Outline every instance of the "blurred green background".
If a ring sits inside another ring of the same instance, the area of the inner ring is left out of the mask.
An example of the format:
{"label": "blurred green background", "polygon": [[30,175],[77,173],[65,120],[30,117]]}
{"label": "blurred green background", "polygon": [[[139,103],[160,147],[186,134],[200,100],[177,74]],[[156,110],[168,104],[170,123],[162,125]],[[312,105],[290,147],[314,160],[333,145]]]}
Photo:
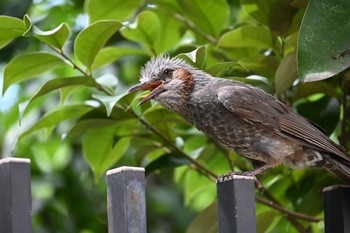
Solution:
{"label": "blurred green background", "polygon": [[[350,20],[349,3],[345,0],[328,1],[228,0],[148,0],[96,0],[80,1],[52,0],[18,1],[0,0],[0,56],[2,95],[0,99],[0,157],[14,156],[30,158],[32,163],[33,221],[34,232],[107,232],[105,171],[122,165],[146,167],[147,218],[148,232],[156,233],[203,232],[217,232],[216,213],[216,189],[213,175],[224,174],[231,170],[243,171],[251,169],[251,165],[239,155],[220,148],[204,135],[176,115],[168,112],[155,102],[136,107],[140,93],[125,94],[127,88],[138,82],[139,70],[151,57],[163,54],[180,57],[213,75],[237,80],[257,86],[272,94],[323,128],[332,139],[345,147],[350,148],[349,66],[350,62]],[[267,190],[264,194],[257,190],[256,195],[264,200],[278,202],[283,208],[315,217],[315,222],[290,216],[272,207],[257,202],[257,232],[323,232],[323,215],[322,188],[339,182],[324,171],[316,169],[293,170],[281,166],[269,170],[258,177]]]}

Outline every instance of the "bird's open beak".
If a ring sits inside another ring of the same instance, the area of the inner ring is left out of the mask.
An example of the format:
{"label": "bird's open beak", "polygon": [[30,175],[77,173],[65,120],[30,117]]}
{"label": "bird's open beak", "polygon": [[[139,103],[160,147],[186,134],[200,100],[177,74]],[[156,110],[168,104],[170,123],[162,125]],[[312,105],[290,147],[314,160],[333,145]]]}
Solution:
{"label": "bird's open beak", "polygon": [[154,82],[150,82],[142,83],[138,84],[132,87],[127,91],[128,93],[139,90],[149,90],[151,91],[149,94],[141,96],[142,100],[139,102],[138,106],[148,101],[161,93],[165,91],[166,90],[162,88],[163,81],[152,81]]}

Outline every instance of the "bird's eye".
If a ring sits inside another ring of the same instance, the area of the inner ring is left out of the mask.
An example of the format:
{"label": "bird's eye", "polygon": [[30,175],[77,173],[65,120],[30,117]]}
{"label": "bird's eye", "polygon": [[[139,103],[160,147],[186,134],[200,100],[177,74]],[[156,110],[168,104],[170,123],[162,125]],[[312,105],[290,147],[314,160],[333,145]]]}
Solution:
{"label": "bird's eye", "polygon": [[163,71],[164,75],[168,75],[167,76],[171,75],[173,70],[168,68]]}

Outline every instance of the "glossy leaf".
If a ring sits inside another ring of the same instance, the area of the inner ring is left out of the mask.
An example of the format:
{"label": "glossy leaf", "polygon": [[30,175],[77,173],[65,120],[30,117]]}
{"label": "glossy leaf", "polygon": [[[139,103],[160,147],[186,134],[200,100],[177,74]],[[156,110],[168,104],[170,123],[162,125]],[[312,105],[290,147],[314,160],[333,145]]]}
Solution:
{"label": "glossy leaf", "polygon": [[201,175],[197,172],[193,170],[188,170],[185,174],[184,194],[185,200],[184,200],[187,205],[191,205],[194,208],[204,208],[208,203],[212,203],[215,200],[216,196],[216,187],[214,182],[213,182]]}
{"label": "glossy leaf", "polygon": [[157,55],[156,51],[155,46],[156,41],[160,35],[160,29],[161,25],[158,16],[154,12],[150,11],[142,11],[137,17],[136,21],[132,24],[128,25],[128,27],[122,29],[121,32],[124,37],[129,40],[135,41],[144,44],[148,48],[153,55]]}
{"label": "glossy leaf", "polygon": [[56,109],[50,112],[43,117],[23,133],[21,134],[19,139],[29,135],[30,134],[40,129],[55,126],[59,123],[63,121],[81,116],[86,113],[92,110],[94,108],[90,106],[82,104],[75,104],[73,105],[68,105],[56,108]]}
{"label": "glossy leaf", "polygon": [[26,30],[23,34],[23,36],[24,36],[28,37],[33,35],[32,33],[33,29],[33,25],[31,20],[29,16],[26,13],[23,18],[23,20]]}
{"label": "glossy leaf", "polygon": [[298,100],[302,98],[307,98],[308,96],[312,96],[313,94],[317,94],[317,93],[335,97],[337,96],[337,92],[335,88],[331,85],[330,84],[325,82],[326,81],[319,81],[317,82],[309,83],[305,83],[299,87],[297,91],[295,92],[294,101]]}
{"label": "glossy leaf", "polygon": [[292,53],[287,54],[282,60],[276,72],[275,79],[275,84],[276,94],[279,95],[283,94],[286,91],[291,87],[293,83],[298,77],[297,65],[296,56],[296,52],[292,52]]}
{"label": "glossy leaf", "polygon": [[162,9],[165,9],[167,13],[173,12],[174,13],[179,13],[183,14],[184,13],[183,10],[180,5],[179,1],[169,0],[150,0],[150,2],[158,6]]}
{"label": "glossy leaf", "polygon": [[246,57],[242,59],[239,59],[238,62],[240,64],[248,70],[252,74],[254,74],[265,77],[272,80],[275,76],[276,71],[279,66],[280,62],[277,58],[273,56],[268,56],[262,55],[258,55]]}
{"label": "glossy leaf", "polygon": [[214,76],[216,76],[218,77],[224,73],[225,71],[230,70],[238,69],[240,70],[249,71],[247,70],[237,62],[219,62],[221,63],[216,63],[216,64],[206,69],[206,72]]}
{"label": "glossy leaf", "polygon": [[90,24],[99,20],[125,20],[133,14],[137,9],[139,7],[143,4],[143,0],[130,0],[126,1],[122,0],[104,0],[103,3],[98,0],[89,0],[85,2],[85,7],[90,19]]}
{"label": "glossy leaf", "polygon": [[109,96],[93,95],[93,99],[94,98],[102,102],[104,105],[106,109],[107,114],[108,118],[110,116],[113,109],[117,102],[122,99],[125,95],[126,94],[120,94],[122,95],[114,96]]}
{"label": "glossy leaf", "polygon": [[34,27],[34,36],[43,42],[59,50],[63,50],[62,49],[69,36],[69,29],[67,25],[68,24],[63,23],[59,25],[59,26],[52,30],[48,31],[43,31],[38,28]]}
{"label": "glossy leaf", "polygon": [[20,19],[8,16],[0,16],[0,32],[1,30],[0,37],[0,49],[7,45],[9,43],[15,38],[23,35],[26,30],[25,24]]}
{"label": "glossy leaf", "polygon": [[109,64],[125,56],[134,55],[148,55],[142,50],[137,48],[129,47],[120,47],[115,46],[111,47],[108,47],[102,48],[98,54],[97,55],[92,66],[93,69],[95,69]]}
{"label": "glossy leaf", "polygon": [[80,120],[75,123],[74,125],[69,131],[66,136],[69,137],[76,137],[90,129],[116,125],[117,121],[115,119],[105,118],[90,118],[88,119]]}
{"label": "glossy leaf", "polygon": [[74,46],[75,53],[78,59],[86,66],[90,68],[94,62],[96,56],[100,50],[105,44],[109,38],[119,30],[123,25],[117,21],[108,20],[104,21],[99,21],[92,24],[86,28],[81,31],[77,36],[75,41]]}
{"label": "glossy leaf", "polygon": [[205,64],[206,54],[206,50],[205,46],[202,46],[198,48],[189,53],[187,53],[179,54],[177,57],[182,59],[191,64],[199,69],[203,69]]}
{"label": "glossy leaf", "polygon": [[281,35],[287,34],[287,32],[291,31],[291,27],[293,23],[298,16],[297,13],[298,9],[291,4],[291,3],[287,1],[271,0],[267,1],[259,0],[241,0],[242,8],[246,13],[257,21],[267,26],[272,30],[275,31]]}
{"label": "glossy leaf", "polygon": [[3,94],[10,85],[30,79],[47,71],[51,70],[56,67],[60,65],[64,65],[65,63],[63,60],[49,53],[37,52],[38,53],[33,53],[22,55],[17,56],[6,65],[4,69],[4,73]]}
{"label": "glossy leaf", "polygon": [[86,160],[92,169],[94,173],[96,182],[104,174],[106,170],[121,158],[129,147],[130,138],[126,137],[119,139],[115,145],[114,142],[114,136],[117,125],[113,126],[109,126],[89,129],[85,134],[82,142],[84,156]]}
{"label": "glossy leaf", "polygon": [[145,174],[148,175],[153,172],[162,169],[167,169],[174,168],[188,164],[189,164],[189,160],[178,154],[174,153],[169,153],[171,154],[165,154],[160,157],[157,159],[156,159],[147,165],[145,169]]}
{"label": "glossy leaf", "polygon": [[275,47],[272,40],[271,32],[267,28],[255,26],[242,26],[226,33],[221,36],[217,45],[222,48],[233,48],[248,47],[261,48],[270,49],[274,49]]}
{"label": "glossy leaf", "polygon": [[169,17],[169,13],[165,12],[161,9],[155,8],[156,9],[152,9],[152,12],[156,13],[158,17],[160,24],[160,35],[155,42],[155,50],[156,50],[158,54],[165,53],[177,46],[183,38],[185,31],[184,25],[178,20],[174,17]]}
{"label": "glossy leaf", "polygon": [[333,132],[335,128],[338,123],[340,115],[340,105],[338,101],[333,97],[326,96],[314,102],[306,102],[298,105],[297,108],[298,112],[302,115],[316,123],[322,128],[324,128],[329,135]]}
{"label": "glossy leaf", "polygon": [[61,78],[53,79],[48,81],[41,87],[37,93],[32,96],[29,100],[20,104],[19,105],[19,109],[20,121],[27,107],[31,102],[37,98],[42,96],[50,92],[64,87],[71,86],[83,85],[87,87],[94,87],[96,84],[95,80],[90,77],[87,77],[83,76],[81,77]]}
{"label": "glossy leaf", "polygon": [[277,219],[275,218],[280,216],[280,214],[278,212],[274,211],[267,211],[257,214],[256,220],[257,228],[257,232],[269,232],[267,231],[274,222]]}
{"label": "glossy leaf", "polygon": [[194,0],[190,1],[184,0],[179,0],[179,4],[183,10],[187,18],[202,31],[207,34],[215,38],[218,38],[223,28],[227,26],[229,18],[229,10],[227,2],[224,0],[208,1]]}
{"label": "glossy leaf", "polygon": [[350,42],[349,38],[350,32],[350,2],[346,0],[336,0],[332,1],[324,0],[310,0],[301,25],[298,43],[298,68],[301,80],[307,82],[315,81],[329,78],[344,70],[350,66]]}
{"label": "glossy leaf", "polygon": [[196,216],[187,229],[186,233],[200,233],[204,232],[209,233],[214,233],[218,232],[218,227],[217,214],[218,210],[217,207],[217,203],[215,202],[208,207],[204,210],[198,215]]}

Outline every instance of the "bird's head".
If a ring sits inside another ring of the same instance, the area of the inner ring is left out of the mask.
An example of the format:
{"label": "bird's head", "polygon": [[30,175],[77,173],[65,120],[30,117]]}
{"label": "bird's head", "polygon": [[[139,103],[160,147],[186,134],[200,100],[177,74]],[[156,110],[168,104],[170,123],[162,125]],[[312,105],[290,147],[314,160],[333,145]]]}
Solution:
{"label": "bird's head", "polygon": [[178,101],[189,92],[193,84],[193,76],[191,71],[194,71],[195,69],[183,60],[178,58],[171,58],[164,56],[160,56],[152,59],[141,69],[140,83],[130,88],[128,92],[139,90],[150,90],[151,92],[143,97],[139,104],[139,105],[148,101],[154,98],[155,99],[164,105],[169,105],[173,100],[174,102]]}

